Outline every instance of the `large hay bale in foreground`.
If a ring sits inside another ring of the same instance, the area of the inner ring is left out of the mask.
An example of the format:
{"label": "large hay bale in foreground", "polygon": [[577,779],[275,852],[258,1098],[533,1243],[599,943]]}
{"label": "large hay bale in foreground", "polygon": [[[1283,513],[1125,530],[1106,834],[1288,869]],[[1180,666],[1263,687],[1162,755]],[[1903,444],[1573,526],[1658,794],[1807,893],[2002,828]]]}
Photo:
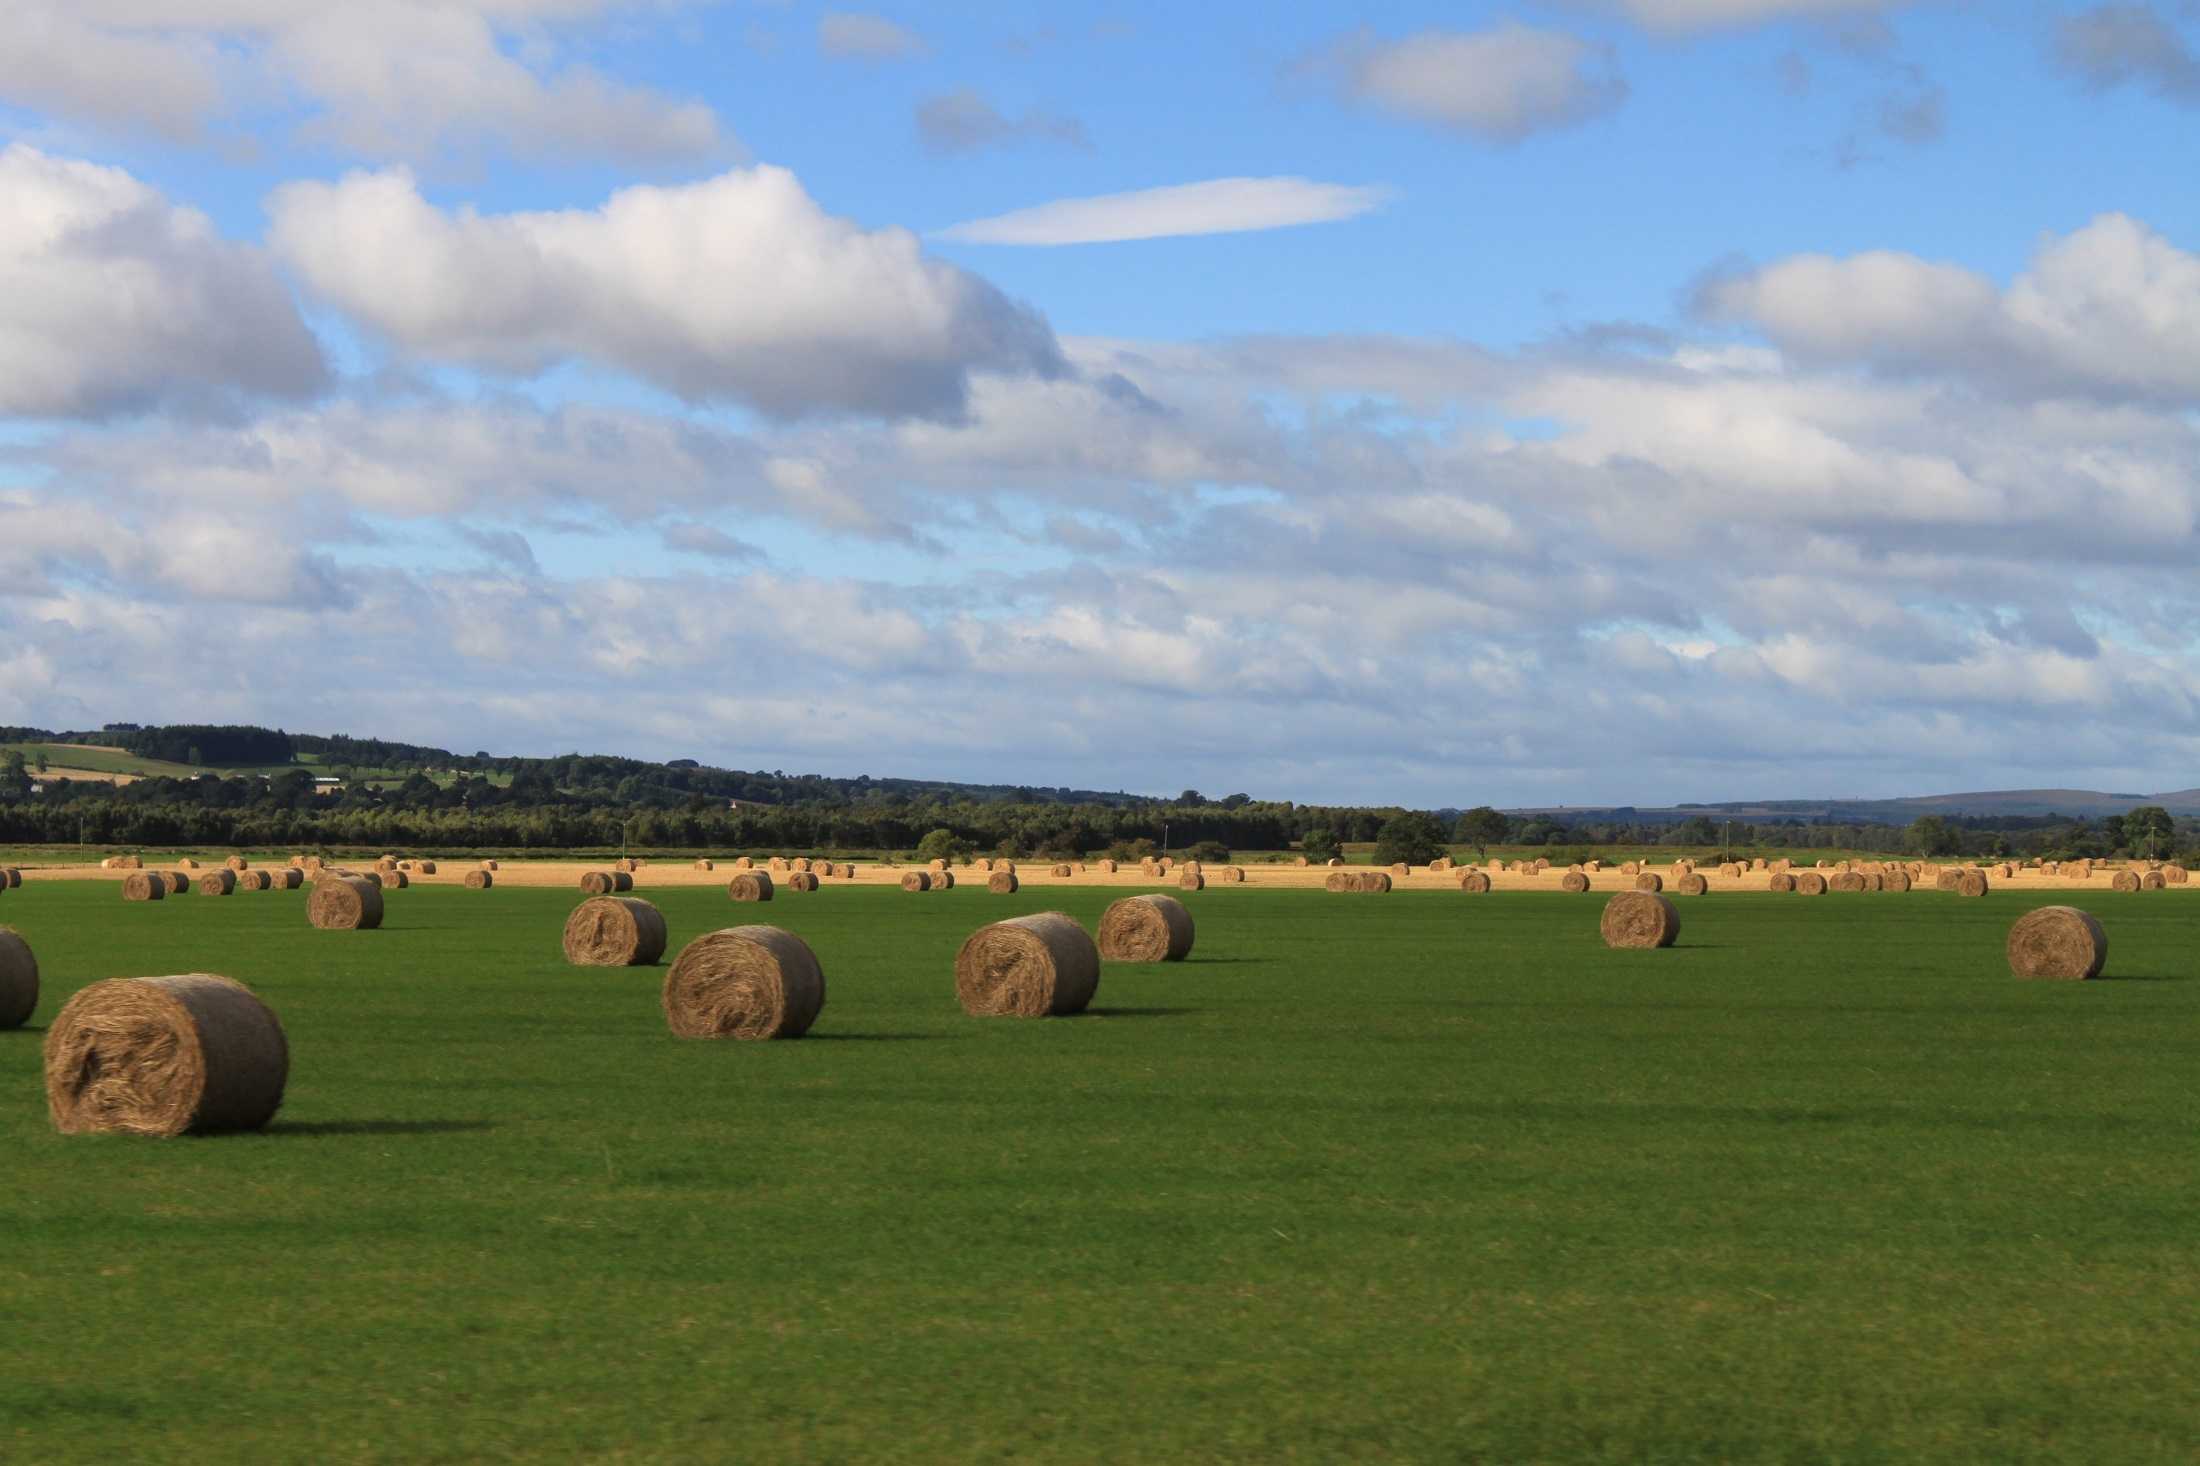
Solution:
{"label": "large hay bale in foreground", "polygon": [[825,977],[812,949],[793,933],[768,925],[750,925],[708,933],[684,947],[668,973],[662,993],[663,1010],[672,1033],[683,1038],[750,1040],[792,1039],[805,1033],[821,1011],[826,995]]}
{"label": "large hay bale in foreground", "polygon": [[1664,890],[1664,878],[1656,872],[1643,871],[1637,875],[1634,882],[1635,891],[1654,893]]}
{"label": "large hay bale in foreground", "polygon": [[808,893],[818,891],[820,884],[819,878],[814,872],[797,870],[788,874],[784,883],[789,892]]}
{"label": "large hay bale in foreground", "polygon": [[270,890],[274,883],[268,871],[248,869],[235,873],[237,887],[242,890],[254,892],[264,892]]}
{"label": "large hay bale in foreground", "polygon": [[234,892],[238,883],[238,872],[227,867],[206,872],[197,883],[200,894],[214,896],[228,896]]}
{"label": "large hay bale in foreground", "polygon": [[580,890],[591,896],[600,896],[612,894],[616,885],[613,871],[586,871],[579,877],[578,884]]}
{"label": "large hay bale in foreground", "polygon": [[1827,893],[1830,884],[1825,875],[1815,869],[1803,873],[1795,878],[1795,893],[1806,896],[1821,896]]}
{"label": "large hay bale in foreground", "polygon": [[667,946],[667,928],[661,912],[647,900],[631,897],[605,896],[586,899],[571,913],[564,928],[562,946],[567,963],[586,966],[634,966],[655,964]]}
{"label": "large hay bale in foreground", "polygon": [[1469,870],[1462,874],[1459,880],[1459,889],[1463,892],[1473,894],[1488,893],[1492,888],[1492,883],[1488,874],[1480,871]]}
{"label": "large hay bale in foreground", "polygon": [[15,929],[0,926],[0,1030],[19,1028],[29,1020],[37,1005],[40,990],[38,966],[30,946]]}
{"label": "large hay bale in foreground", "polygon": [[2120,892],[2138,892],[2141,888],[2141,878],[2136,872],[2129,870],[2119,870],[2114,873],[2110,883],[2113,890]]}
{"label": "large hay bale in foreground", "polygon": [[912,870],[904,873],[900,879],[900,887],[904,892],[919,893],[930,891],[932,883],[932,872]]}
{"label": "large hay bale in foreground", "polygon": [[1798,881],[1794,876],[1786,872],[1775,872],[1768,878],[1768,890],[1775,893],[1795,893],[1798,889]]}
{"label": "large hay bale in foreground", "polygon": [[118,1133],[160,1136],[262,1128],[281,1105],[288,1072],[288,1048],[277,1017],[245,986],[212,973],[102,980],[76,993],[56,1017],[44,1041],[45,1090],[53,1123],[62,1134]]}
{"label": "large hay bale in foreground", "polygon": [[309,925],[322,930],[370,930],[380,927],[384,913],[383,890],[379,884],[362,876],[337,875],[316,881],[307,902]]}
{"label": "large hay bale in foreground", "polygon": [[756,902],[773,900],[775,893],[775,884],[769,872],[751,869],[738,873],[729,881],[727,892],[729,899],[738,902]]}
{"label": "large hay bale in foreground", "polygon": [[129,874],[122,883],[122,895],[124,900],[133,902],[156,901],[164,899],[168,893],[168,885],[161,875],[140,870]]}
{"label": "large hay bale in foreground", "polygon": [[1853,871],[1844,871],[1834,876],[1829,883],[1831,889],[1838,893],[1862,893],[1866,887],[1865,877]]}
{"label": "large hay bale in foreground", "polygon": [[987,889],[991,894],[1015,894],[1020,888],[1019,880],[1015,872],[1004,870],[991,872],[987,881]]}
{"label": "large hay bale in foreground", "polygon": [[1195,933],[1193,919],[1188,909],[1173,897],[1157,893],[1128,897],[1110,904],[1098,924],[1098,952],[1104,960],[1152,963],[1183,960],[1192,949]]}
{"label": "large hay bale in foreground", "polygon": [[1676,889],[1679,894],[1698,896],[1706,894],[1708,890],[1708,879],[1700,873],[1691,872],[1679,878],[1676,884]]}
{"label": "large hay bale in foreground", "polygon": [[[1576,894],[1585,893],[1591,889],[1591,881],[1586,873],[1569,872],[1562,879],[1560,885],[1563,892]],[[1487,877],[1483,877],[1486,889]]]}
{"label": "large hay bale in foreground", "polygon": [[957,995],[966,1012],[974,1016],[1034,1017],[1075,1013],[1088,1006],[1098,986],[1100,957],[1093,939],[1067,914],[1049,911],[983,926],[966,940],[955,961]]}
{"label": "large hay bale in foreground", "polygon": [[1642,949],[1671,947],[1680,933],[1680,919],[1676,908],[1663,895],[1653,891],[1638,889],[1615,894],[1607,904],[1600,920],[1600,930],[1606,945],[1611,948]]}
{"label": "large hay bale in foreground", "polygon": [[2108,950],[2105,932],[2093,915],[2069,906],[2046,906],[2026,914],[2011,926],[2005,947],[2013,975],[2030,979],[2085,980],[2099,977],[2104,967]]}
{"label": "large hay bale in foreground", "polygon": [[191,879],[186,873],[179,871],[152,873],[155,879],[164,885],[166,895],[171,897],[187,894],[191,888]]}
{"label": "large hay bale in foreground", "polygon": [[1988,893],[1989,885],[1985,872],[1975,870],[1967,870],[1960,873],[1953,888],[1954,894],[1964,897],[1982,897]]}
{"label": "large hay bale in foreground", "polygon": [[464,887],[473,890],[487,890],[493,887],[496,873],[483,869],[478,869],[468,873],[464,879]]}

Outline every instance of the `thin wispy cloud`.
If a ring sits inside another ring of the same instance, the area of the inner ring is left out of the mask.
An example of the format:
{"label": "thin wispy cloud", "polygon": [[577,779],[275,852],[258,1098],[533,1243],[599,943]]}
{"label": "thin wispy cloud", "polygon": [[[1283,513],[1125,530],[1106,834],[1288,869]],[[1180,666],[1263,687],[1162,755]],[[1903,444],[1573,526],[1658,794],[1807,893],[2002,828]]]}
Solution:
{"label": "thin wispy cloud", "polygon": [[1090,197],[1064,199],[956,225],[938,232],[937,237],[955,242],[1024,246],[1053,246],[1251,232],[1353,219],[1379,209],[1396,195],[1387,186],[1337,184],[1286,176],[1225,178]]}

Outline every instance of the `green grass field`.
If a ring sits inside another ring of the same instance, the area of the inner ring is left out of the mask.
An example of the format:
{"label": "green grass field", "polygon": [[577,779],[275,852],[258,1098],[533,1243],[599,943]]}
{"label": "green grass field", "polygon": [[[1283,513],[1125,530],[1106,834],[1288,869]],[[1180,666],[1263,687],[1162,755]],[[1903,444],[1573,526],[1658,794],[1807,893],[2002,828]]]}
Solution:
{"label": "green grass field", "polygon": [[[952,955],[980,922],[1053,905],[1093,923],[1110,893],[838,890],[737,908],[711,889],[657,892],[675,940],[761,916],[805,935],[826,966],[830,1001],[809,1039],[771,1046],[675,1042],[656,1007],[663,972],[566,969],[557,936],[577,892],[394,892],[380,933],[312,933],[298,892],[123,905],[105,883],[30,884],[0,899],[46,972],[34,1028],[0,1037],[0,1459],[11,1461],[920,1461],[2185,1462],[2200,1431],[2189,1363],[2200,1354],[2200,908],[2179,895],[2086,896],[2111,933],[2110,982],[2025,985],[2007,976],[2002,935],[2034,898],[1731,896],[1684,901],[1681,946],[1647,954],[1602,949],[1595,898],[1214,891],[1186,895],[1200,926],[1190,963],[1106,969],[1091,1016],[1038,1022],[965,1019],[953,999]],[[37,1071],[41,1030],[71,991],[100,976],[217,970],[252,984],[284,1020],[294,1056],[288,1103],[266,1134],[165,1142],[55,1136]]]}

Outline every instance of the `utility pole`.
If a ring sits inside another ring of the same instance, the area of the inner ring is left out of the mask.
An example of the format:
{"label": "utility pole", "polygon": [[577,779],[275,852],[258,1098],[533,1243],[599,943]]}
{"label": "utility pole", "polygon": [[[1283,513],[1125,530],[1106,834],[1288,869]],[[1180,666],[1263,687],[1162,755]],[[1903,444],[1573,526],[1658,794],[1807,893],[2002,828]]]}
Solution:
{"label": "utility pole", "polygon": [[1164,826],[1164,834],[1162,844],[1162,854],[1166,856],[1168,849],[1168,836],[1169,824],[1165,819]]}
{"label": "utility pole", "polygon": [[1724,863],[1731,863],[1731,819],[1725,821],[1724,830],[1724,854],[1723,859]]}

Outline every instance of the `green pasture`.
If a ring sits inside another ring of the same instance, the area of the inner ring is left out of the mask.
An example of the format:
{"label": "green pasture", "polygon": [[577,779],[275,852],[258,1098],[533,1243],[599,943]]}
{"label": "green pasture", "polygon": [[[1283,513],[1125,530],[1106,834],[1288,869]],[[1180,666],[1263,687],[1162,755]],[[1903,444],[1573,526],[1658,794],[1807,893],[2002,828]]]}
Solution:
{"label": "green pasture", "polygon": [[[714,889],[652,891],[675,938],[760,918],[802,933],[828,972],[829,1002],[809,1039],[765,1046],[674,1041],[657,1011],[662,972],[568,969],[558,933],[577,891],[393,891],[381,932],[311,932],[301,891],[124,905],[108,883],[29,883],[0,902],[40,955],[46,993],[29,1030],[0,1035],[0,1458],[9,1461],[703,1461],[2188,1462],[2200,1434],[2200,906],[2179,893],[2084,895],[2111,935],[2110,982],[2028,985],[2007,976],[2002,936],[2037,895],[1684,898],[1681,946],[1613,954],[1597,941],[1598,896],[1189,892],[1199,942],[1185,965],[1106,968],[1092,1014],[1062,1021],[968,1020],[953,999],[952,956],[981,922],[1055,906],[1091,924],[1114,892],[1033,887],[1016,897],[843,888],[737,908]],[[294,1059],[288,1102],[267,1133],[159,1142],[53,1135],[40,1097],[40,1032],[69,993],[97,977],[215,970],[252,984],[285,1022]]]}

